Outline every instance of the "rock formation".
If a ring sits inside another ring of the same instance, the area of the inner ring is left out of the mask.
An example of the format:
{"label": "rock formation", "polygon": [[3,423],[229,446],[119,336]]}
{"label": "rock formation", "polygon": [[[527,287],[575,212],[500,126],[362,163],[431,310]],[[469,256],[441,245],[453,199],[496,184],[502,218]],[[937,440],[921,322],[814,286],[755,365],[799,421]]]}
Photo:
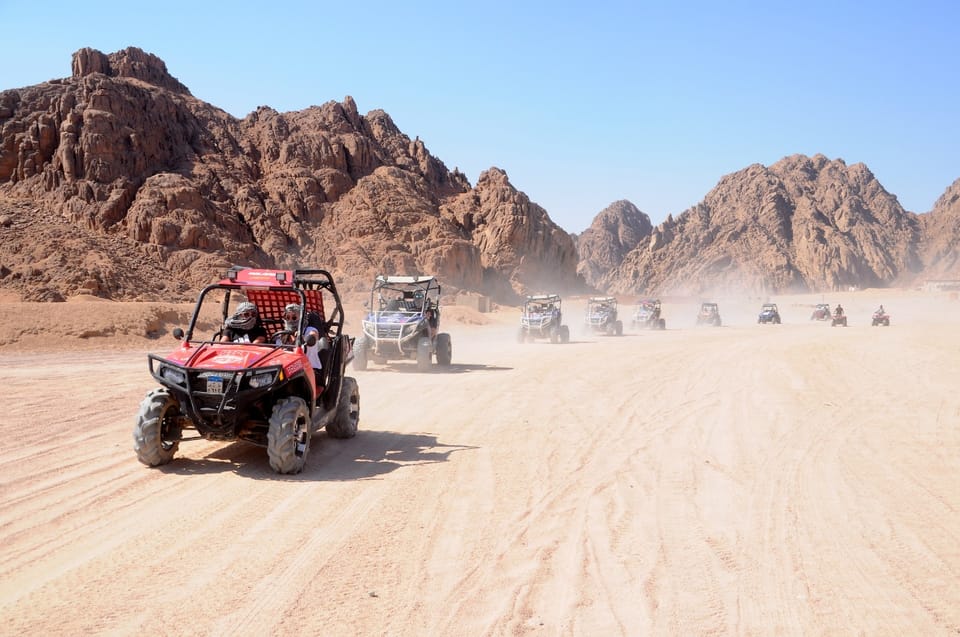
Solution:
{"label": "rock formation", "polygon": [[[285,114],[263,106],[241,120],[193,97],[158,58],[133,47],[109,55],[87,48],[74,53],[71,78],[0,92],[0,213],[11,222],[0,228],[0,287],[18,292],[24,299],[58,299],[77,293],[77,278],[90,284],[80,290],[115,299],[189,298],[231,264],[265,267],[322,267],[332,270],[344,289],[368,289],[375,274],[429,273],[437,275],[446,288],[497,294],[506,301],[547,279],[576,283],[576,254],[570,238],[496,170],[473,189],[465,176],[431,155],[422,141],[405,136],[383,110],[361,115],[351,98]],[[81,254],[62,254],[67,245],[86,252],[108,246],[96,267],[86,265]],[[56,229],[56,237],[85,237],[76,241],[46,243],[40,227]]]}
{"label": "rock formation", "polygon": [[921,216],[924,237],[921,249],[924,268],[924,277],[932,279],[960,279],[960,215],[960,178],[952,184],[936,202],[933,209],[929,214]]}
{"label": "rock formation", "polygon": [[603,285],[603,277],[622,263],[626,255],[651,235],[653,227],[649,217],[629,201],[621,200],[613,203],[598,214],[590,225],[577,239],[577,244],[580,260],[577,270],[589,285],[596,287]]}
{"label": "rock formation", "polygon": [[602,277],[602,287],[613,292],[640,294],[700,294],[712,291],[776,292],[826,290],[849,286],[883,286],[917,274],[921,266],[918,249],[922,229],[917,215],[905,211],[894,196],[886,192],[864,164],[847,165],[841,160],[794,155],[767,167],[758,164],[724,177],[701,203],[654,228],[648,241],[630,252],[619,266]]}

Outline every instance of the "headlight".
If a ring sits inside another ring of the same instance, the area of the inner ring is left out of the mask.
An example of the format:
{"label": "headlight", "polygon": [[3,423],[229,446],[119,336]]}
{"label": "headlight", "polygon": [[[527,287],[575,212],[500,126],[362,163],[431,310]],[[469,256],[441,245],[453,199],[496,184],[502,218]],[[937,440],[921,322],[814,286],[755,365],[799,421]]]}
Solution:
{"label": "headlight", "polygon": [[169,366],[162,366],[159,371],[160,377],[172,384],[180,386],[185,385],[186,379],[186,375],[183,370]]}
{"label": "headlight", "polygon": [[255,373],[248,378],[248,383],[251,388],[257,389],[270,386],[275,382],[278,370],[270,370],[270,371]]}

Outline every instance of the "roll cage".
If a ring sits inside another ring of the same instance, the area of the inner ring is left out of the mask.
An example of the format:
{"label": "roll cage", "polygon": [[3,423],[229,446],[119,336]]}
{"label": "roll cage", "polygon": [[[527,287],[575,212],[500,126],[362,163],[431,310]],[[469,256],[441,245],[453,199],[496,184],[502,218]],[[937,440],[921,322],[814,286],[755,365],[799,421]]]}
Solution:
{"label": "roll cage", "polygon": [[[303,345],[303,333],[308,324],[318,329],[322,335],[338,336],[342,333],[344,318],[342,304],[331,274],[325,270],[261,270],[235,267],[228,271],[224,279],[207,286],[201,291],[188,327],[182,339],[191,343],[205,302],[215,292],[222,291],[224,295],[220,304],[219,323],[221,327],[239,302],[248,301],[257,304],[260,320],[268,334],[268,344],[272,343],[273,335],[284,331],[283,313],[287,304],[296,304],[306,309],[300,313],[300,319],[293,346]],[[331,295],[333,301],[330,316],[325,315],[324,293]],[[214,333],[209,342],[221,341],[222,337],[222,327]]]}

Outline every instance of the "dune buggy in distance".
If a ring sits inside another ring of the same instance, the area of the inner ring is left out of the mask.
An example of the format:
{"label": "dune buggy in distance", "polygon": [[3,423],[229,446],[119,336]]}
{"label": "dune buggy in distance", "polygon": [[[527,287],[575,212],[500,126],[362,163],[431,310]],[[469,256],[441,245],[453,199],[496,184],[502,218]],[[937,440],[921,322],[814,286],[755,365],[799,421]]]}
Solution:
{"label": "dune buggy in distance", "polygon": [[711,302],[703,302],[697,316],[696,323],[698,325],[710,325],[718,327],[721,326],[721,319],[717,303]]}
{"label": "dune buggy in distance", "polygon": [[598,332],[610,335],[623,335],[623,324],[618,318],[617,301],[615,297],[593,297],[588,299],[584,322],[585,330],[589,332]]}
{"label": "dune buggy in distance", "polygon": [[829,304],[822,303],[816,305],[811,315],[811,320],[818,320],[822,321],[831,320],[832,312]]}
{"label": "dune buggy in distance", "polygon": [[[333,280],[326,270],[275,270],[232,268],[224,279],[201,290],[188,329],[174,328],[173,335],[182,344],[167,356],[148,355],[149,371],[161,386],[149,392],[141,403],[134,429],[134,449],[140,462],[151,467],[170,463],[183,440],[245,441],[266,448],[270,466],[280,474],[300,473],[306,462],[312,436],[323,429],[333,438],[352,438],[357,432],[359,417],[359,390],[356,381],[343,373],[352,353],[352,339],[343,333],[343,308]],[[265,343],[223,341],[224,324],[242,301],[257,304],[261,324],[269,336]],[[296,331],[284,329],[283,313],[289,303],[302,307]],[[318,347],[322,369],[312,368],[306,348]],[[273,344],[275,335],[290,335],[292,344]],[[302,336],[308,324],[318,329],[320,335]],[[192,430],[197,434],[187,439],[183,434]]]}
{"label": "dune buggy in distance", "polygon": [[555,294],[527,295],[521,313],[521,326],[518,333],[518,342],[522,343],[540,338],[548,338],[553,343],[569,343],[569,327],[562,324],[561,298]]}
{"label": "dune buggy in distance", "polygon": [[781,324],[781,319],[777,305],[774,303],[764,303],[758,317],[758,324]]}
{"label": "dune buggy in distance", "polygon": [[405,359],[416,359],[418,371],[430,371],[435,356],[437,365],[450,366],[452,358],[452,346],[450,334],[439,332],[441,287],[435,277],[419,275],[405,276],[392,276],[378,275],[375,279],[367,306],[368,312],[362,323],[363,336],[355,342],[353,366],[358,370],[365,370],[370,361],[383,365],[390,360]]}
{"label": "dune buggy in distance", "polygon": [[634,311],[631,323],[633,327],[646,328],[658,330],[665,330],[665,319],[661,317],[661,302],[657,299],[643,299],[638,302]]}

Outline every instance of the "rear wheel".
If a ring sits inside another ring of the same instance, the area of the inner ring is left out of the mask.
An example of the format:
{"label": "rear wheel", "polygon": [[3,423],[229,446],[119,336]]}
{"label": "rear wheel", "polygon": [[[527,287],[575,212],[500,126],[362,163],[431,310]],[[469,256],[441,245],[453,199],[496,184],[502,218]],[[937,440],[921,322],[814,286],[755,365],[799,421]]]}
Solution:
{"label": "rear wheel", "polygon": [[325,430],[330,437],[340,439],[353,438],[357,434],[359,419],[359,390],[357,381],[351,377],[343,377],[336,415],[333,421],[327,424]]}
{"label": "rear wheel", "polygon": [[658,322],[658,328],[661,330],[665,330],[665,319],[661,318]]}
{"label": "rear wheel", "polygon": [[615,324],[615,334],[620,337],[623,333],[623,326],[622,322],[618,320]]}
{"label": "rear wheel", "polygon": [[565,344],[569,342],[570,338],[569,327],[564,325],[560,327],[560,342]]}
{"label": "rear wheel", "polygon": [[436,344],[437,353],[436,351],[437,362],[439,365],[448,366],[451,364],[452,358],[452,345],[450,335],[447,333],[441,333],[437,335]]}
{"label": "rear wheel", "polygon": [[429,338],[423,337],[418,340],[416,356],[418,370],[422,372],[430,371],[432,360],[431,344]]}
{"label": "rear wheel", "polygon": [[269,422],[267,451],[270,465],[276,472],[283,474],[292,474],[299,473],[305,465],[310,445],[310,418],[306,403],[300,397],[289,397],[278,400],[274,407]]}
{"label": "rear wheel", "polygon": [[171,462],[178,448],[182,433],[179,421],[181,415],[178,401],[165,388],[159,388],[149,392],[140,405],[134,430],[134,449],[140,462],[149,466],[158,466]]}
{"label": "rear wheel", "polygon": [[524,328],[520,328],[518,332],[517,341],[522,344],[526,341],[526,331]]}

